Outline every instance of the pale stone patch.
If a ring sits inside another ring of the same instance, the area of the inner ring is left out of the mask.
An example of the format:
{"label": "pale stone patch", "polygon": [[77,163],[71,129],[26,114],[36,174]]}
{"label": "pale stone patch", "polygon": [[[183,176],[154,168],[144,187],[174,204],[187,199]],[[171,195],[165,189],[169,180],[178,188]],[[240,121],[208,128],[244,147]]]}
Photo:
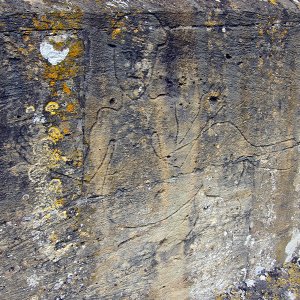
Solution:
{"label": "pale stone patch", "polygon": [[291,261],[292,257],[295,252],[297,248],[300,244],[300,232],[297,228],[295,231],[294,229],[291,239],[287,245],[286,244],[285,252],[287,256],[285,262],[287,262]]}
{"label": "pale stone patch", "polygon": [[289,291],[285,294],[287,295],[287,299],[292,300],[296,300],[296,296],[293,292]]}
{"label": "pale stone patch", "polygon": [[43,0],[25,0],[23,1],[27,2],[32,5],[40,4],[44,4]]}

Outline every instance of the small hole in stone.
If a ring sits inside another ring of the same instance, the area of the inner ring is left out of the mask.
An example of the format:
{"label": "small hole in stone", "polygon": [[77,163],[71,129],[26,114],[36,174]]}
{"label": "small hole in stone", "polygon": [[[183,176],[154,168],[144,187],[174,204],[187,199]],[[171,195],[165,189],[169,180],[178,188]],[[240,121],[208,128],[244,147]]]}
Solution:
{"label": "small hole in stone", "polygon": [[113,98],[111,98],[109,102],[111,105],[115,104],[115,99]]}
{"label": "small hole in stone", "polygon": [[229,54],[227,54],[224,56],[228,59],[231,59],[233,57]]}
{"label": "small hole in stone", "polygon": [[216,96],[210,96],[209,101],[213,103],[216,103],[218,101],[218,97]]}

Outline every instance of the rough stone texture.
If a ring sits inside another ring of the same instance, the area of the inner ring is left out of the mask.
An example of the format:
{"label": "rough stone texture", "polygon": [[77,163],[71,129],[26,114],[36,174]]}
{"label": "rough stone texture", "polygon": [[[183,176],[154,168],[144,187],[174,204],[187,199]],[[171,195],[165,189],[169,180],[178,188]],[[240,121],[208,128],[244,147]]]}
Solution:
{"label": "rough stone texture", "polygon": [[300,1],[277,0],[261,1],[224,0],[216,1],[190,0],[132,1],[124,0],[99,1],[1,0],[0,5],[0,114],[1,133],[0,270],[0,298],[4,300],[87,299],[300,299],[299,251],[300,241],[299,214],[300,170],[299,164],[300,136],[299,70],[300,66]]}

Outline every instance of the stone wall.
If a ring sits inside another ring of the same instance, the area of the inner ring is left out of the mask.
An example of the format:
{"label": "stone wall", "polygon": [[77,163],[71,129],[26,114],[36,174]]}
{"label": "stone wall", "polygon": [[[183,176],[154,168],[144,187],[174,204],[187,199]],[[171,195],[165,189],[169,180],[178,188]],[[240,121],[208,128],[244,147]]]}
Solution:
{"label": "stone wall", "polygon": [[299,210],[300,172],[299,160],[300,130],[299,74],[300,62],[300,2],[295,0],[243,1],[165,0],[159,1],[90,1],[2,0],[0,4],[0,115],[1,132],[0,217],[0,300],[92,299],[300,299],[300,278],[298,257],[300,245]]}

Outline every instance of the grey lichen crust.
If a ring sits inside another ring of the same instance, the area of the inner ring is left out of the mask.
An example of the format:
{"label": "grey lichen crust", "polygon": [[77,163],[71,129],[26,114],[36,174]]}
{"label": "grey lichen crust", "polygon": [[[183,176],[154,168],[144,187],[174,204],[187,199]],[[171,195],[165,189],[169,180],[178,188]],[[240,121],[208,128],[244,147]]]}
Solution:
{"label": "grey lichen crust", "polygon": [[0,5],[0,112],[1,116],[0,233],[0,300],[100,299],[300,299],[299,249],[300,245],[299,210],[300,170],[299,162],[300,128],[299,76],[300,60],[300,3],[296,0],[243,1],[239,0],[201,1],[193,0],[132,1],[124,0],[99,1],[1,0]]}

